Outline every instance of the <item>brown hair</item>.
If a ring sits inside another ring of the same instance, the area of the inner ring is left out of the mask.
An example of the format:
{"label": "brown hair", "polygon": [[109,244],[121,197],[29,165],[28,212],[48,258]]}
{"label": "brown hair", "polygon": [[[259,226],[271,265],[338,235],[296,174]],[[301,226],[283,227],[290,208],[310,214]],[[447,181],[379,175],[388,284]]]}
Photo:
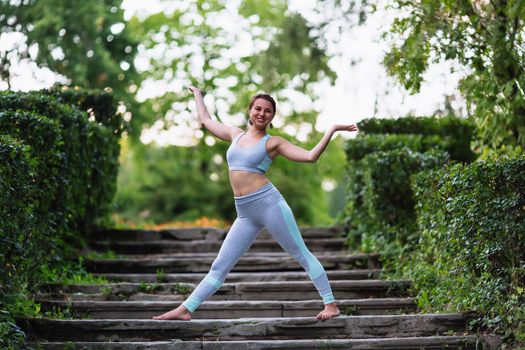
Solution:
{"label": "brown hair", "polygon": [[276,111],[276,103],[273,97],[267,94],[257,94],[253,96],[249,105],[248,110],[250,110],[253,106],[256,100],[259,99],[263,99],[271,103],[273,108],[273,115],[275,115]]}

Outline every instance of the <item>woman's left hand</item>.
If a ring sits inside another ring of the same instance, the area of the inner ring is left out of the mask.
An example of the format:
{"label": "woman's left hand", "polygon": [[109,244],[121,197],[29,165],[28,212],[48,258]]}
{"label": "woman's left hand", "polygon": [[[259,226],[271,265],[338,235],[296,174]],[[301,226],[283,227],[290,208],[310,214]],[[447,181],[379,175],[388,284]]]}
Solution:
{"label": "woman's left hand", "polygon": [[358,131],[357,125],[355,124],[343,125],[345,124],[337,124],[333,126],[334,131],[350,131],[350,132],[354,131]]}

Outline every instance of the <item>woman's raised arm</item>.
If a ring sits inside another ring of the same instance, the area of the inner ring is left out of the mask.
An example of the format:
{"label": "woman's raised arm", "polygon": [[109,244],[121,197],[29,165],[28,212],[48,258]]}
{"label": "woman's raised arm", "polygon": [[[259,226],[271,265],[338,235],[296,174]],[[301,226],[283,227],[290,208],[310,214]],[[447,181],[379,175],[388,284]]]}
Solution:
{"label": "woman's raised arm", "polygon": [[207,129],[215,136],[223,140],[231,142],[233,140],[234,136],[242,132],[242,128],[227,126],[219,122],[212,119],[204,103],[202,91],[194,86],[189,86],[188,88],[194,95],[195,100],[197,108],[198,117],[202,125]]}
{"label": "woman's raised arm", "polygon": [[357,131],[357,126],[354,124],[348,125],[336,124],[329,129],[315,147],[309,151],[295,145],[280,137],[275,137],[275,146],[271,148],[276,150],[270,153],[273,159],[278,155],[281,155],[290,160],[300,162],[316,162],[320,156],[325,150],[333,135],[337,131]]}

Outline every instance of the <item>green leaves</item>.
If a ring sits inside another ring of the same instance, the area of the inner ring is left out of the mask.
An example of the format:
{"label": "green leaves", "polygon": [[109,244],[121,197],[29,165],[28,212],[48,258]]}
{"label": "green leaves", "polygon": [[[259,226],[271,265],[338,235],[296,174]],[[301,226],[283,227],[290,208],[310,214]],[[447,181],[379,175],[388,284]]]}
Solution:
{"label": "green leaves", "polygon": [[525,84],[525,57],[522,50],[525,38],[521,34],[525,27],[525,7],[522,1],[489,2],[449,1],[428,0],[424,1],[396,1],[398,8],[409,15],[395,21],[389,32],[393,44],[385,57],[384,62],[390,74],[394,76],[409,90],[414,93],[418,92],[421,86],[423,73],[427,70],[430,57],[435,57],[434,62],[453,60],[470,69],[470,73],[460,82],[459,87],[466,99],[472,116],[480,131],[477,149],[488,147],[512,154],[516,147],[525,148],[525,97],[517,86]]}
{"label": "green leaves", "polygon": [[469,147],[473,129],[471,124],[462,119],[450,117],[444,118],[407,117],[396,119],[367,119],[359,123],[361,135],[347,142],[346,150],[348,161],[348,202],[346,210],[346,221],[350,226],[350,244],[357,248],[367,251],[380,251],[385,258],[385,264],[394,270],[399,268],[408,257],[418,237],[415,222],[415,201],[410,186],[410,180],[412,175],[422,171],[441,167],[450,159],[469,162],[474,157]]}
{"label": "green leaves", "polygon": [[[524,286],[525,238],[525,191],[525,158],[495,161],[481,161],[470,164],[449,166],[444,169],[420,174],[414,178],[412,186],[417,202],[418,223],[422,236],[414,254],[412,272],[416,285],[421,292],[420,306],[426,310],[445,310],[450,311],[479,310],[482,315],[478,322],[495,330],[519,337],[524,331],[523,325],[524,315],[520,311],[525,300],[522,293]],[[437,278],[435,282],[428,279],[429,274]]]}
{"label": "green leaves", "polygon": [[[108,213],[109,203],[115,191],[115,183],[118,164],[120,125],[112,97],[104,94],[99,97],[83,92],[61,94],[57,91],[46,91],[35,93],[0,92],[0,172],[0,215],[3,219],[0,223],[0,286],[0,303],[7,312],[7,318],[0,317],[0,341],[11,339],[6,348],[23,341],[22,335],[8,323],[12,316],[32,316],[39,313],[39,308],[26,294],[33,291],[41,280],[59,272],[76,273],[66,261],[74,254],[73,247],[81,241],[80,231],[86,232],[87,227],[97,224],[98,219]],[[88,120],[88,113],[80,111],[73,106],[89,109],[94,113],[92,121]],[[70,101],[70,104],[63,104],[56,101]]]}

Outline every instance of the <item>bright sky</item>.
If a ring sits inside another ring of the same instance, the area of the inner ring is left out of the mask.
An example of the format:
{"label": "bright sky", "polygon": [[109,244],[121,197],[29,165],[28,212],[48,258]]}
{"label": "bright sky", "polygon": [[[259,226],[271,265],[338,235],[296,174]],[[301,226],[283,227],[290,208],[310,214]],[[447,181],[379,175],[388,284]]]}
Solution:
{"label": "bright sky", "polygon": [[[320,113],[315,129],[325,130],[334,123],[354,123],[365,118],[376,116],[381,117],[399,117],[407,115],[429,115],[444,106],[445,95],[454,95],[457,99],[453,104],[454,108],[464,114],[465,110],[464,101],[460,98],[456,88],[458,82],[465,73],[460,70],[455,74],[450,73],[450,64],[432,65],[425,77],[425,81],[419,94],[411,96],[391,78],[387,77],[385,69],[381,63],[387,45],[379,40],[379,34],[389,27],[393,14],[379,12],[369,18],[365,26],[357,27],[345,33],[341,42],[341,46],[328,48],[331,53],[338,53],[329,62],[330,67],[337,73],[338,78],[334,86],[324,84],[317,87],[319,98],[314,104]],[[56,80],[65,80],[46,69],[41,69],[30,63],[22,62],[12,69],[19,75],[12,82],[12,89],[27,91],[51,86]],[[127,16],[157,12],[160,5],[158,0],[151,1],[123,0],[123,6]],[[316,5],[316,0],[291,0],[291,6],[299,11],[308,19],[314,22],[316,20],[312,10]],[[12,45],[25,45],[19,36],[0,34],[0,51]],[[148,96],[148,89],[158,90],[158,86],[146,86],[143,94]],[[0,89],[8,88],[6,84],[0,82]],[[138,57],[136,62],[140,64],[142,58]],[[353,66],[349,62],[356,62]]]}

